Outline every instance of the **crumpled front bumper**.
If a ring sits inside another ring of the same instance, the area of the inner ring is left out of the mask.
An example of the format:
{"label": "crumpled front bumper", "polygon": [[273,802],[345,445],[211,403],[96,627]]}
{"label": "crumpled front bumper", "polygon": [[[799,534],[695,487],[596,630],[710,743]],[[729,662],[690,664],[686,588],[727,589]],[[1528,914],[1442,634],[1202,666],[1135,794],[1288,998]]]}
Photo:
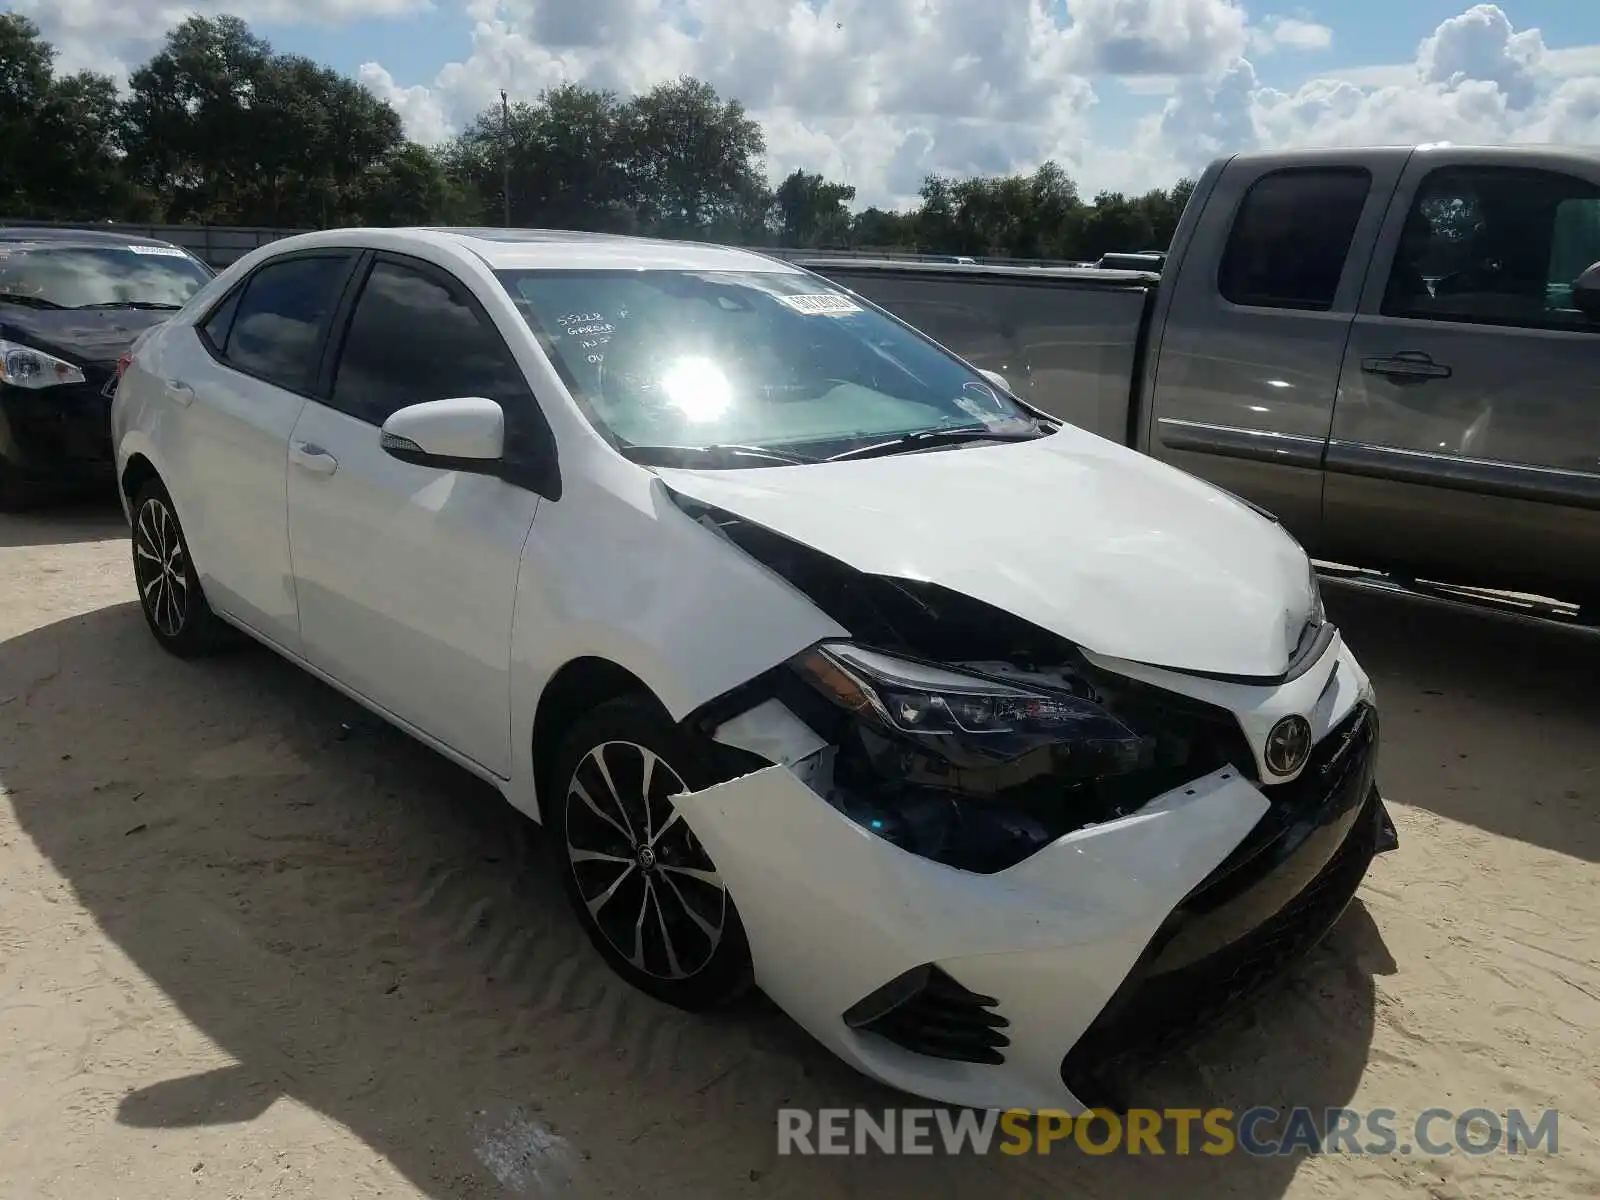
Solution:
{"label": "crumpled front bumper", "polygon": [[[886,842],[838,812],[785,766],[772,766],[674,801],[719,867],[749,935],[757,982],[795,1020],[846,1061],[884,1083],[937,1101],[974,1107],[1078,1110],[1117,1102],[1105,1071],[1228,1009],[1323,935],[1343,911],[1384,837],[1393,835],[1373,781],[1378,724],[1365,679],[1351,659],[1352,679],[1335,711],[1324,711],[1316,755],[1296,783],[1266,789],[1226,768],[1159,797],[1131,816],[1069,833],[1012,868],[988,876],[925,860]],[[992,1028],[1004,1036],[993,1061],[960,1061],[911,1050],[886,1022],[847,1024],[845,1013],[883,1003],[885,985],[929,965],[935,968],[933,990],[921,997],[922,1040]]]}

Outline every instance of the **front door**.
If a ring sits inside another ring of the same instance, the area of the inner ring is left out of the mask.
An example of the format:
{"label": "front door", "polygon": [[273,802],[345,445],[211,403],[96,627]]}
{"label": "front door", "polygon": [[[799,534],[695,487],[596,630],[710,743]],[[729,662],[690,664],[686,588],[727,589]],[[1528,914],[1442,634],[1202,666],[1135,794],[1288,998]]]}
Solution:
{"label": "front door", "polygon": [[1149,442],[1152,454],[1271,510],[1312,553],[1318,553],[1322,530],[1322,461],[1332,419],[1339,368],[1373,236],[1403,165],[1403,155],[1374,150],[1352,161],[1347,154],[1286,168],[1245,158],[1226,167],[1205,204],[1187,250],[1164,274],[1160,288],[1172,290],[1158,353]]}
{"label": "front door", "polygon": [[511,760],[509,656],[520,560],[539,500],[533,493],[488,475],[408,464],[390,456],[380,447],[379,428],[392,412],[414,403],[461,396],[494,398],[506,409],[508,438],[535,401],[504,340],[461,283],[435,266],[380,254],[363,283],[336,363],[327,400],[308,402],[289,439],[288,521],[304,651],[307,660],[398,718],[500,777],[509,777]]}
{"label": "front door", "polygon": [[1575,310],[1570,283],[1600,256],[1600,172],[1587,179],[1568,170],[1440,161],[1420,153],[1409,168],[1385,227],[1383,244],[1396,249],[1375,264],[1347,348],[1327,460],[1326,523],[1330,539],[1353,556],[1444,580],[1571,593],[1579,600],[1600,596],[1600,325]]}

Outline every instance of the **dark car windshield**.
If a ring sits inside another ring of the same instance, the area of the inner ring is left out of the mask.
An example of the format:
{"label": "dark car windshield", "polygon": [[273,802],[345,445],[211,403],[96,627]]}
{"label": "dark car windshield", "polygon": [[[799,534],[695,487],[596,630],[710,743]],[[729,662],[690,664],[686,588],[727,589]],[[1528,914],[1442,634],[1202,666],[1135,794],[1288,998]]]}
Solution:
{"label": "dark car windshield", "polygon": [[79,308],[129,306],[180,307],[211,278],[206,268],[178,249],[159,246],[0,246],[0,300],[56,308]]}
{"label": "dark car windshield", "polygon": [[622,446],[655,449],[654,461],[672,461],[661,450],[711,447],[735,452],[720,462],[685,456],[685,465],[763,466],[782,461],[785,452],[802,461],[925,430],[961,430],[1015,437],[1035,431],[1034,418],[982,376],[908,328],[815,277],[796,272],[608,270],[508,270],[497,273],[590,420]]}

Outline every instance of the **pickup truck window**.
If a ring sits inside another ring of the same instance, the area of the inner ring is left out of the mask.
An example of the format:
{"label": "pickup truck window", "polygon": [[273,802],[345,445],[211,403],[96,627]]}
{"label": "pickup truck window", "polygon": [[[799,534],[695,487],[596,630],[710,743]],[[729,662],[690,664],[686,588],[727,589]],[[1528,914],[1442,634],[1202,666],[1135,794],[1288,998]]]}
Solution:
{"label": "pickup truck window", "polygon": [[1252,185],[1238,208],[1219,268],[1218,289],[1225,300],[1240,306],[1319,311],[1331,309],[1357,225],[1371,187],[1371,176],[1364,168],[1292,168],[1266,174]]}
{"label": "pickup truck window", "polygon": [[1600,187],[1560,172],[1508,167],[1456,167],[1438,169],[1424,178],[1412,202],[1386,287],[1382,313],[1391,316],[1535,328],[1594,329],[1595,325],[1572,306],[1572,281],[1600,257]]}

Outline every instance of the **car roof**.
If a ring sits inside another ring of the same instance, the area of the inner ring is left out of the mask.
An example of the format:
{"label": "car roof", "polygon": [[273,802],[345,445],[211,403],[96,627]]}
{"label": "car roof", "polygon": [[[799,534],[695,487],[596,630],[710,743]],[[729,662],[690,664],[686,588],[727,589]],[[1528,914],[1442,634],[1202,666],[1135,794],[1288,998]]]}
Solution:
{"label": "car roof", "polygon": [[84,247],[119,246],[133,245],[183,249],[174,243],[130,232],[99,229],[34,226],[0,226],[0,242],[13,243],[21,242]]}
{"label": "car roof", "polygon": [[405,243],[454,246],[474,254],[492,269],[596,269],[613,268],[804,273],[787,262],[752,250],[705,243],[577,231],[472,227],[410,227],[406,228],[354,228],[303,234],[269,244],[281,252],[328,245],[397,249]]}

